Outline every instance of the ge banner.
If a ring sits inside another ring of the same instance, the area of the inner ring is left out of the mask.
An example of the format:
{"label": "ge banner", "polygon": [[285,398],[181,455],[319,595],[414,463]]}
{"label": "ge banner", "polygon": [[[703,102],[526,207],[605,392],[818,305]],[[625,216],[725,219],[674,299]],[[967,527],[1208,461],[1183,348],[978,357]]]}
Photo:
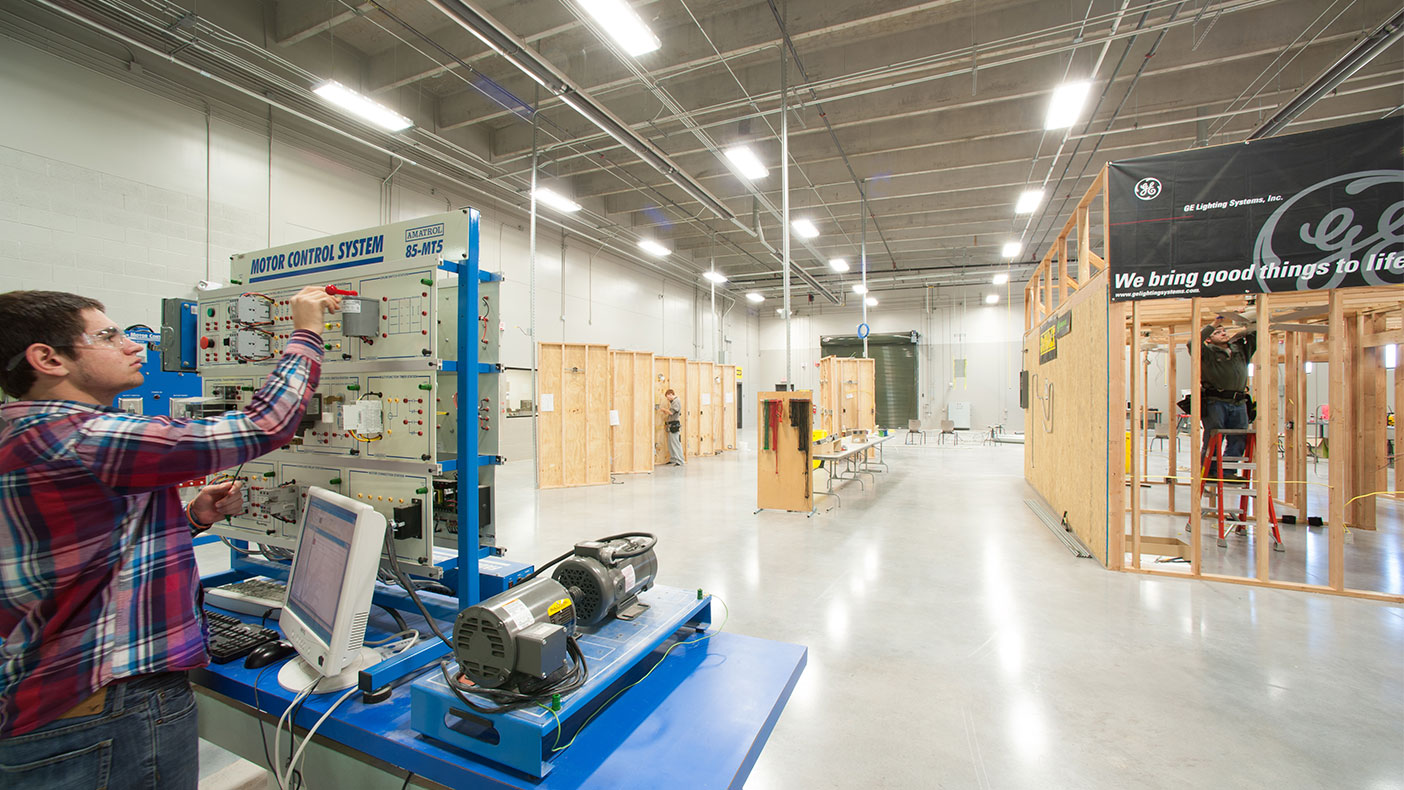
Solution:
{"label": "ge banner", "polygon": [[1404,284],[1404,119],[1393,118],[1324,130],[1117,162],[1109,165],[1109,263],[1112,300],[1138,300]]}

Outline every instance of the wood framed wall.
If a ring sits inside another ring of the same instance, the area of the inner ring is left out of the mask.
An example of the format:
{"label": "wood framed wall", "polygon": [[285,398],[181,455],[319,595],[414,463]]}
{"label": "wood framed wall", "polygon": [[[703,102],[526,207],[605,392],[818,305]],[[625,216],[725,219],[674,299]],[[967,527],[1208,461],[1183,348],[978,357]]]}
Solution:
{"label": "wood framed wall", "polygon": [[714,454],[721,454],[726,448],[725,424],[726,404],[724,400],[724,365],[714,364],[711,379],[712,429],[712,449]]}
{"label": "wood framed wall", "polygon": [[735,450],[737,446],[737,409],[739,405],[736,398],[736,365],[721,365],[719,378],[722,407],[721,413],[722,421],[722,449],[728,451]]}
{"label": "wood framed wall", "polygon": [[[1398,286],[1134,302],[1109,302],[1105,259],[1093,248],[1094,208],[1101,206],[1100,241],[1108,237],[1104,168],[1026,285],[1024,363],[1030,387],[1025,453],[1025,476],[1103,564],[1114,570],[1212,580],[1404,603],[1404,594],[1354,587],[1346,572],[1346,553],[1353,552],[1352,568],[1371,560],[1358,551],[1399,552],[1397,540],[1346,542],[1347,531],[1402,530],[1397,518],[1382,526],[1378,497],[1390,489],[1385,400],[1389,384],[1380,349],[1388,343],[1404,343],[1404,299]],[[1311,532],[1299,531],[1295,547],[1284,532],[1283,552],[1273,552],[1268,507],[1257,507],[1247,527],[1252,549],[1235,575],[1206,569],[1210,557],[1220,566],[1214,518],[1206,542],[1199,499],[1202,404],[1192,397],[1187,475],[1175,450],[1168,450],[1167,471],[1149,472],[1142,428],[1148,408],[1143,354],[1153,348],[1189,345],[1189,381],[1198,382],[1202,356],[1199,329],[1217,317],[1249,326],[1259,341],[1251,387],[1258,406],[1254,487],[1256,499],[1306,520],[1309,485],[1327,486],[1325,584],[1284,580],[1279,573],[1285,561],[1302,561]],[[1330,392],[1328,483],[1312,483],[1308,473],[1306,392],[1304,362],[1328,365]],[[1065,312],[1073,315],[1071,334],[1056,338],[1055,357],[1040,362],[1040,330]],[[1147,519],[1167,516],[1191,522],[1187,538],[1146,534]],[[1144,498],[1157,489],[1166,491],[1169,508],[1147,507]],[[1187,564],[1154,563],[1156,556],[1188,559]],[[1395,371],[1396,398],[1403,394]],[[1397,560],[1376,558],[1387,567]]]}
{"label": "wood framed wall", "polygon": [[[808,389],[785,392],[758,392],[757,445],[758,451],[757,508],[799,512],[813,511],[812,452],[812,393]],[[767,440],[767,405],[772,402],[780,403],[780,418],[777,424],[778,439],[773,433]],[[790,415],[792,409],[801,409],[803,428],[797,428],[791,424]]]}
{"label": "wood framed wall", "polygon": [[711,362],[700,361],[696,364],[698,368],[698,455],[712,455],[718,452],[716,437],[716,417],[720,406],[717,402],[715,388],[716,365]]}
{"label": "wood framed wall", "polygon": [[[685,426],[687,403],[686,368],[687,360],[683,357],[667,357],[659,356],[654,358],[654,394],[656,411],[654,418],[654,465],[666,464],[669,459],[667,443],[666,419],[667,401],[665,394],[668,389],[674,389],[683,403]],[[688,457],[686,435],[684,434],[683,442],[684,458]]]}
{"label": "wood framed wall", "polygon": [[610,361],[608,345],[599,344],[540,343],[538,349],[537,401],[538,406],[537,457],[539,486],[544,489],[610,483]]}
{"label": "wood framed wall", "polygon": [[654,392],[653,355],[649,352],[611,351],[612,421],[618,423],[611,426],[611,471],[615,473],[651,473],[654,465]]}

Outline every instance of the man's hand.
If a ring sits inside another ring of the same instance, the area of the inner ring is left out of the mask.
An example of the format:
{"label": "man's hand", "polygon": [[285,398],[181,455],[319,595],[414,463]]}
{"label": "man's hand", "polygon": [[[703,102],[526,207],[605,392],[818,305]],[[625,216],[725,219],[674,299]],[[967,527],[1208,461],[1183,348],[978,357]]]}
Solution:
{"label": "man's hand", "polygon": [[294,329],[308,330],[320,334],[324,331],[324,315],[328,312],[336,312],[340,307],[340,298],[326,293],[325,288],[313,286],[306,286],[290,300]]}
{"label": "man's hand", "polygon": [[201,524],[212,524],[226,516],[242,514],[245,510],[242,493],[242,482],[230,481],[204,487],[190,503],[189,512],[192,518]]}

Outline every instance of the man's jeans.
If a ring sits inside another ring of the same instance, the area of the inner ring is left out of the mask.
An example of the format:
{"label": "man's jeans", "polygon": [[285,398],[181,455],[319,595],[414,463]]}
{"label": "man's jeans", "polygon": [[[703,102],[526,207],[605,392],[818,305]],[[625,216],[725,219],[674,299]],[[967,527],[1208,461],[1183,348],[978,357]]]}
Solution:
{"label": "man's jeans", "polygon": [[[1219,429],[1243,429],[1249,426],[1246,402],[1240,401],[1228,401],[1205,397],[1203,405],[1202,424],[1204,433],[1202,455],[1209,453],[1212,431]],[[1246,446],[1246,437],[1242,435],[1229,435],[1224,438],[1223,456],[1227,457],[1232,456],[1241,456]],[[1213,477],[1222,477],[1221,470],[1216,468],[1210,470]]]}
{"label": "man's jeans", "polygon": [[112,790],[147,788],[194,790],[199,784],[197,710],[187,675],[181,672],[151,675],[109,685],[103,711],[94,715],[57,720],[20,736],[0,739],[0,787],[29,788],[108,788]]}

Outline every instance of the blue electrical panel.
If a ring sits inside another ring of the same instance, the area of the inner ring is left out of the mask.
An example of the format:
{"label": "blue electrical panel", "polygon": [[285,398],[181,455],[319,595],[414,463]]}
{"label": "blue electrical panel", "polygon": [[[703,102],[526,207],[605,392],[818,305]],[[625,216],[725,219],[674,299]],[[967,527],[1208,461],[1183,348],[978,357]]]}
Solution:
{"label": "blue electrical panel", "polygon": [[[132,411],[137,411],[137,399],[141,399],[138,413],[154,416],[170,416],[170,402],[171,398],[198,397],[202,395],[201,377],[195,372],[168,372],[162,369],[162,352],[156,347],[162,339],[161,335],[144,328],[135,328],[127,332],[128,337],[134,341],[146,345],[145,360],[141,369],[144,376],[144,384],[118,395],[113,404],[116,408]],[[194,354],[193,345],[189,356],[193,359]],[[194,337],[193,330],[186,335]]]}

